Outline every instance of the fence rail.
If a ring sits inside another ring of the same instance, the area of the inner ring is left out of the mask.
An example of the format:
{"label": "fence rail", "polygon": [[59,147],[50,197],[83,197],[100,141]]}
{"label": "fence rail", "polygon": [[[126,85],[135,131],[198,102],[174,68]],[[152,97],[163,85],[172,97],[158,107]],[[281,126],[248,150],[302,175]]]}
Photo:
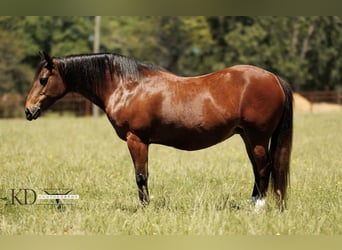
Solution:
{"label": "fence rail", "polygon": [[[80,95],[75,93],[69,93],[50,107],[49,110],[51,112],[56,112],[62,115],[66,112],[72,113],[77,116],[86,116],[90,115],[92,110],[92,106],[90,102]],[[25,97],[17,94],[5,94],[0,97],[0,118],[4,118],[23,117],[24,115],[24,109]]]}
{"label": "fence rail", "polygon": [[307,99],[312,103],[322,102],[338,104],[342,104],[342,90],[339,90],[335,91],[303,91],[297,92],[301,95]]}
{"label": "fence rail", "polygon": [[91,114],[92,106],[90,102],[82,96],[78,94],[74,93],[69,93],[50,107],[49,110],[54,112],[58,112],[63,115],[63,112],[71,112],[75,114],[77,116],[88,116]]}
{"label": "fence rail", "polygon": [[[66,95],[66,96],[59,100],[49,108],[50,111],[58,113],[62,115],[66,112],[72,113],[78,116],[87,116],[91,115],[92,111],[92,106],[90,102],[80,95],[75,93],[70,93]],[[25,96],[21,96],[17,94],[5,94],[0,96],[0,118],[24,117],[24,113],[23,109],[24,109]],[[337,91],[302,91],[297,93],[303,96],[307,99],[312,103],[323,102],[339,104],[342,105],[342,89]]]}

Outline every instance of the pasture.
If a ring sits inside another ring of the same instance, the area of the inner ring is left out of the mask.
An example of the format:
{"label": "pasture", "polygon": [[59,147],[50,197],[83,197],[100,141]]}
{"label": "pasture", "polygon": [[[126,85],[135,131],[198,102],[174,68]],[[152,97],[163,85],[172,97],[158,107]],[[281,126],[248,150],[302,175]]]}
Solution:
{"label": "pasture", "polygon": [[[220,144],[204,150],[188,152],[151,144],[149,156],[149,183],[151,202],[149,206],[143,207],[139,204],[132,162],[126,144],[118,138],[106,118],[43,117],[31,123],[23,119],[0,120],[0,198],[8,197],[0,200],[0,235],[42,234],[57,235],[90,235],[97,234],[120,235],[340,235],[342,231],[342,137],[341,133],[342,115],[338,113],[296,114],[294,118],[294,139],[291,169],[291,186],[289,192],[288,208],[282,214],[277,210],[271,196],[268,197],[268,206],[257,214],[251,207],[250,200],[253,183],[252,169],[240,136],[235,136]],[[44,188],[58,189],[65,188],[72,188],[72,193],[80,195],[78,199],[60,209],[53,205],[23,204],[9,204],[12,189],[21,189],[40,190]]]}

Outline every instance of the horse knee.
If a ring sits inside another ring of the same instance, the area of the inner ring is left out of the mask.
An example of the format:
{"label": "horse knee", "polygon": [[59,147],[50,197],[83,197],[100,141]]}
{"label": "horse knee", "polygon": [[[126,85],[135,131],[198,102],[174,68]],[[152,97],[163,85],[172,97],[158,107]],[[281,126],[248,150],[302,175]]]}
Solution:
{"label": "horse knee", "polygon": [[269,173],[271,162],[268,156],[268,152],[266,148],[263,146],[255,146],[253,150],[254,158],[256,162],[256,164],[257,170],[256,168],[257,173],[261,176],[267,176]]}
{"label": "horse knee", "polygon": [[267,155],[266,150],[264,146],[255,146],[254,151],[253,149],[254,154],[257,159],[264,159],[266,156]]}

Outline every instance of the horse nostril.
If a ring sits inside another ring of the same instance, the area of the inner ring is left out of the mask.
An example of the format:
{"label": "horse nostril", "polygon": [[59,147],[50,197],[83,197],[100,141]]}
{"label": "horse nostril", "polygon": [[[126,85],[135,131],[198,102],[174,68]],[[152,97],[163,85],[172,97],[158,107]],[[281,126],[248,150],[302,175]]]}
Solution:
{"label": "horse nostril", "polygon": [[33,118],[32,114],[28,108],[26,108],[25,111],[26,116],[27,120],[31,121]]}
{"label": "horse nostril", "polygon": [[35,112],[33,116],[34,119],[36,119],[40,116],[41,112],[41,111],[40,107],[38,107]]}
{"label": "horse nostril", "polygon": [[25,112],[27,120],[32,121],[30,120],[36,119],[40,116],[41,112],[41,111],[40,107],[34,107],[30,109],[28,108],[25,109]]}

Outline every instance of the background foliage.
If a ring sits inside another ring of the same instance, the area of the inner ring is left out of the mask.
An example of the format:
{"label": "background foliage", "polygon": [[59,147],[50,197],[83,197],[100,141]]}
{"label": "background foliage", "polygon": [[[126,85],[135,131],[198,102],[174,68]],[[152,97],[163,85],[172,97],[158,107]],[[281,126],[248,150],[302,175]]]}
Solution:
{"label": "background foliage", "polygon": [[[119,53],[134,57],[138,60],[160,65],[177,74],[188,76],[202,74],[235,64],[253,64],[277,73],[288,80],[295,90],[333,90],[340,87],[342,80],[342,22],[340,17],[332,16],[316,17],[297,17],[211,16],[207,17],[201,16],[182,17],[156,16],[151,17],[131,16],[115,16],[113,17],[102,17],[101,28],[101,51]],[[88,53],[92,52],[94,27],[94,17],[77,17],[31,16],[27,17],[0,17],[0,95],[7,92],[24,93],[28,91],[33,73],[38,64],[38,51],[43,50],[55,56],[63,56],[69,54]]]}

